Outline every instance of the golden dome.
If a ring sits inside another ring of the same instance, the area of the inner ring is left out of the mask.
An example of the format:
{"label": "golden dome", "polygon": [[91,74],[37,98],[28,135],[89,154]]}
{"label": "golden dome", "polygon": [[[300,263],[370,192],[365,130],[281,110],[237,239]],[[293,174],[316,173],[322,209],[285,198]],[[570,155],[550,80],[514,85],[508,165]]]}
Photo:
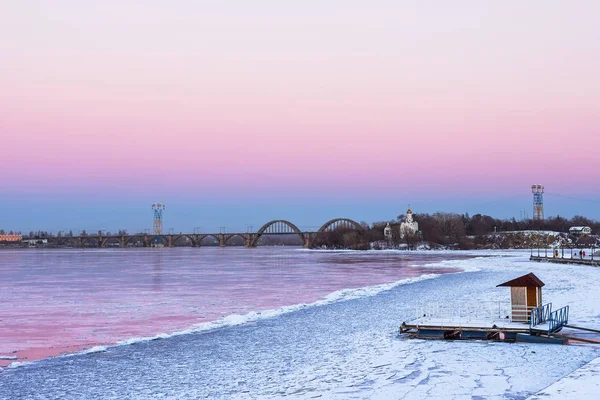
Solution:
{"label": "golden dome", "polygon": [[407,212],[407,214],[412,214],[412,213],[411,209],[408,209]]}

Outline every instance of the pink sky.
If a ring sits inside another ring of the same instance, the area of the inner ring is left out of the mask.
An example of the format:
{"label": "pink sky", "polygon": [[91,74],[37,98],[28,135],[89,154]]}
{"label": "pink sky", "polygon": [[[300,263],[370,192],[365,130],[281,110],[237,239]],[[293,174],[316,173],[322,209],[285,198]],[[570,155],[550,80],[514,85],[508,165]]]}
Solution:
{"label": "pink sky", "polygon": [[390,189],[399,194],[409,184],[413,198],[442,190],[455,197],[485,190],[491,197],[500,191],[527,194],[530,183],[541,183],[563,193],[596,197],[600,141],[600,31],[597,27],[600,3],[593,1],[413,2],[391,1],[306,1],[294,3],[277,1],[180,1],[172,4],[159,1],[38,1],[7,2],[0,17],[0,151],[4,165],[17,166],[19,173],[0,176],[0,187],[14,198],[33,192],[55,196],[95,187],[98,191],[147,195],[163,191],[189,197],[195,188],[243,196],[253,189],[335,197],[339,192],[363,198],[364,191]]}

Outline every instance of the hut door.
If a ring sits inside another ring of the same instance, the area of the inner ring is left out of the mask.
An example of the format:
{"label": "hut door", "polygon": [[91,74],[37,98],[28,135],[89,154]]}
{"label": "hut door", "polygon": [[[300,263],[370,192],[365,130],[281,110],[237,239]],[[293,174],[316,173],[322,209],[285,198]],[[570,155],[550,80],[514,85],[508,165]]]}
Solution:
{"label": "hut door", "polygon": [[527,287],[527,309],[529,310],[534,308],[538,306],[537,301],[537,292],[536,287]]}

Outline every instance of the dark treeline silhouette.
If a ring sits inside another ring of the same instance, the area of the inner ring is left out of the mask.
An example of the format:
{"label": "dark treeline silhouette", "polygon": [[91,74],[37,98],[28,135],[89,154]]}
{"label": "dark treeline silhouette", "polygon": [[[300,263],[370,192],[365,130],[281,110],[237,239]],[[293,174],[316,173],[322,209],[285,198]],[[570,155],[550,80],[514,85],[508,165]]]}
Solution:
{"label": "dark treeline silhouette", "polygon": [[[587,226],[591,228],[593,234],[597,234],[600,230],[600,221],[593,220],[579,215],[569,219],[559,216],[550,217],[543,220],[534,220],[498,219],[488,215],[476,214],[471,217],[468,213],[464,214],[438,212],[433,214],[414,214],[413,219],[419,223],[419,234],[417,238],[411,237],[399,238],[399,226],[406,216],[402,215],[393,221],[389,221],[392,231],[392,244],[405,244],[410,246],[418,241],[426,242],[433,246],[437,245],[465,249],[476,248],[487,242],[480,237],[496,233],[500,234],[523,231],[549,231],[567,233],[572,226]],[[383,232],[384,228],[388,221],[372,224],[370,237],[375,241],[384,241]]]}

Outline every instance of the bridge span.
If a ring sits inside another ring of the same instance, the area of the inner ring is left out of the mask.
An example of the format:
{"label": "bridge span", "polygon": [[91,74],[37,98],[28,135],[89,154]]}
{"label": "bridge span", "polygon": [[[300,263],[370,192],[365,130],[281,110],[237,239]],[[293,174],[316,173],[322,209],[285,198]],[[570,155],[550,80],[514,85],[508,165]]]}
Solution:
{"label": "bridge span", "polygon": [[144,247],[152,247],[161,244],[168,247],[172,247],[184,237],[186,243],[191,243],[191,247],[199,247],[204,239],[211,237],[222,247],[226,246],[229,241],[236,237],[243,239],[245,246],[250,248],[258,246],[260,238],[267,235],[287,235],[296,234],[301,240],[304,247],[311,247],[315,240],[325,233],[343,230],[363,231],[363,227],[358,223],[348,218],[336,218],[325,223],[316,231],[302,231],[294,224],[285,220],[273,220],[266,223],[255,232],[209,233],[148,234],[144,233],[120,235],[103,235],[101,230],[95,235],[67,236],[48,238],[49,242],[58,246],[91,247],[105,248],[109,245],[117,245],[124,248],[141,242]]}

